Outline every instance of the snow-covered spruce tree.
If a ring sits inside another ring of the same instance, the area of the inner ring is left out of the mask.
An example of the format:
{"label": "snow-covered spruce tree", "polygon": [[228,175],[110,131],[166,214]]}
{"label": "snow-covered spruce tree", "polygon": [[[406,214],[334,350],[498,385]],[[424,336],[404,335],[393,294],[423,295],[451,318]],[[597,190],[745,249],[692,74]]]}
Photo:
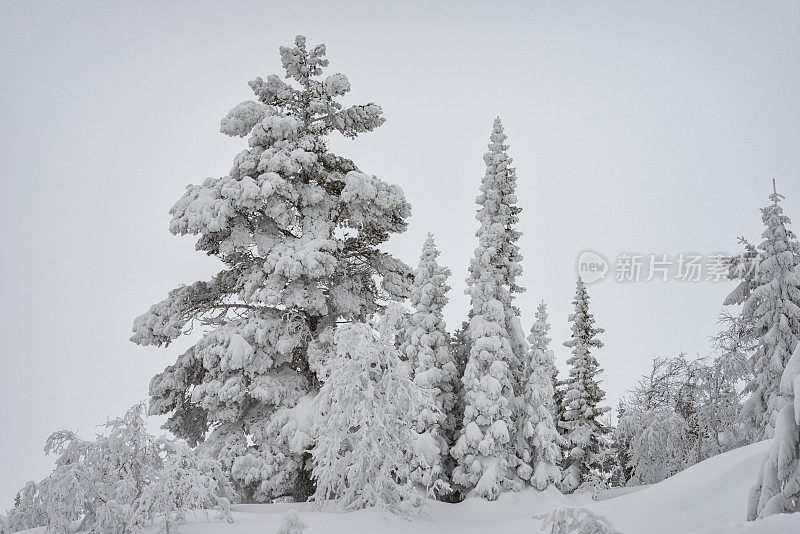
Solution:
{"label": "snow-covered spruce tree", "polygon": [[[481,184],[481,193],[475,201],[480,207],[476,216],[482,228],[486,225],[498,225],[502,227],[499,240],[494,246],[498,256],[494,262],[502,289],[497,296],[505,311],[508,338],[514,358],[509,363],[511,371],[511,384],[515,391],[522,391],[527,380],[527,372],[525,368],[528,357],[528,345],[521,325],[519,308],[514,305],[514,294],[525,292],[525,288],[517,284],[517,278],[522,275],[522,259],[517,242],[522,234],[516,228],[522,208],[517,205],[517,172],[511,165],[512,160],[507,151],[509,147],[504,143],[508,137],[503,131],[503,126],[499,117],[494,120],[488,152],[483,155],[483,160],[486,165],[486,173]],[[483,232],[479,228],[476,235],[480,241]],[[470,278],[475,277],[470,263]]]}
{"label": "snow-covered spruce tree", "polygon": [[456,422],[456,427],[452,437],[454,441],[450,444],[453,445],[459,436],[462,427],[465,401],[465,393],[462,378],[464,374],[471,349],[471,342],[469,338],[469,321],[464,321],[461,326],[453,334],[450,339],[450,348],[456,368],[456,375],[453,384],[453,388],[455,399],[455,404],[453,410],[453,417]]}
{"label": "snow-covered spruce tree", "polygon": [[461,384],[460,378],[465,370],[471,348],[471,342],[469,338],[469,321],[463,321],[461,325],[453,334],[450,339],[451,353],[453,356],[457,371],[457,378],[456,383]]}
{"label": "snow-covered spruce tree", "polygon": [[479,257],[490,249],[494,251],[494,257],[490,260],[497,282],[496,298],[503,304],[505,316],[505,324],[513,357],[508,363],[511,371],[511,380],[514,391],[522,391],[527,378],[525,368],[528,352],[528,346],[519,319],[520,311],[513,303],[515,294],[526,291],[516,281],[522,273],[520,248],[517,243],[521,234],[516,228],[522,208],[517,205],[516,186],[517,178],[515,168],[511,167],[512,159],[507,153],[506,136],[499,116],[494,122],[487,153],[482,156],[487,168],[480,187],[481,194],[475,200],[479,207],[476,216],[480,226],[476,233],[479,243],[469,267],[467,295],[480,277],[484,268],[484,259]]}
{"label": "snow-covered spruce tree", "polygon": [[778,390],[781,376],[788,360],[798,342],[800,334],[800,277],[797,271],[800,261],[800,249],[795,234],[786,227],[791,221],[783,212],[780,202],[784,197],[776,192],[770,196],[771,204],[762,209],[762,220],[766,227],[761,236],[765,239],[758,247],[760,258],[753,288],[743,306],[742,316],[750,318],[753,338],[757,340],[756,350],[749,360],[754,377],[746,389],[752,395],[745,403],[743,414],[745,420],[759,433],[768,438],[774,436],[775,420],[783,405],[784,401]]}
{"label": "snow-covered spruce tree", "polygon": [[464,391],[464,418],[460,436],[451,452],[457,463],[452,480],[468,495],[495,499],[510,480],[510,471],[518,462],[513,453],[512,435],[515,421],[514,398],[524,382],[524,361],[528,348],[519,324],[518,313],[512,302],[514,293],[524,291],[515,281],[521,273],[519,248],[516,243],[520,234],[514,229],[521,209],[516,204],[516,176],[507,153],[506,138],[499,117],[494,123],[488,151],[484,156],[486,170],[476,202],[479,207],[476,217],[480,224],[476,234],[478,245],[470,264],[466,293],[472,298],[468,332],[470,351],[462,380]]}
{"label": "snow-covered spruce tree", "polygon": [[748,501],[748,521],[779,513],[791,513],[800,512],[800,344],[798,344],[784,370],[779,387],[784,399],[783,407],[776,418],[775,435],[769,452],[763,462]]}
{"label": "snow-covered spruce tree", "polygon": [[249,83],[258,99],[237,105],[221,122],[221,131],[227,135],[248,138],[248,147],[235,158],[230,174],[191,186],[172,209],[171,233],[198,235],[197,249],[220,258],[226,267],[213,278],[177,288],[134,322],[132,342],[164,347],[184,333],[184,328],[198,322],[207,327],[204,337],[150,382],[151,414],[172,414],[165,428],[193,443],[202,442],[201,453],[221,460],[244,501],[264,501],[284,495],[304,499],[314,491],[306,463],[312,441],[300,419],[307,414],[296,408],[300,400],[314,394],[319,380],[307,357],[312,345],[325,354],[336,320],[364,320],[378,310],[377,299],[406,297],[411,269],[377,248],[393,233],[405,231],[410,210],[401,189],[360,171],[353,162],[329,152],[327,135],[336,132],[351,138],[382,125],[381,107],[372,104],[343,107],[338,99],[351,89],[344,74],[321,75],[328,62],[324,44],[308,49],[305,38],[298,35],[294,46],[279,48],[287,83],[275,74]]}
{"label": "snow-covered spruce tree", "polygon": [[408,318],[409,326],[405,333],[406,342],[405,351],[409,362],[414,362],[414,382],[430,395],[434,413],[424,415],[422,421],[431,421],[426,424],[420,424],[417,430],[438,444],[440,451],[439,459],[432,465],[426,468],[419,466],[412,472],[412,480],[438,495],[448,483],[450,469],[448,469],[449,450],[458,421],[454,418],[455,397],[453,387],[458,372],[449,347],[449,338],[443,317],[443,311],[448,299],[446,295],[450,288],[446,283],[451,270],[438,264],[437,257],[441,254],[436,247],[433,236],[428,234],[415,275],[410,301],[414,309]]}
{"label": "snow-covered spruce tree", "polygon": [[[735,383],[742,382],[747,385],[752,379],[752,371],[748,363],[758,346],[751,309],[745,314],[741,308],[737,311],[733,306],[741,306],[750,296],[757,283],[758,264],[761,258],[756,247],[748,242],[743,236],[738,239],[745,249],[741,254],[728,258],[729,266],[728,278],[738,282],[737,286],[726,298],[722,304],[727,307],[718,314],[719,332],[711,339],[717,353],[717,365],[726,381]],[[761,439],[764,430],[755,432],[753,428],[749,428],[749,443]]]}
{"label": "snow-covered spruce tree", "polygon": [[591,350],[600,348],[604,345],[596,336],[604,330],[594,326],[595,320],[593,314],[589,313],[589,299],[584,282],[578,279],[576,287],[576,295],[573,301],[574,311],[568,318],[572,323],[572,338],[563,344],[572,350],[572,355],[566,362],[570,366],[568,378],[563,382],[562,404],[563,420],[559,421],[566,444],[562,486],[565,491],[573,491],[582,483],[591,469],[597,466],[602,436],[610,430],[600,421],[600,416],[611,408],[599,406],[605,397],[597,376],[602,370]]}
{"label": "snow-covered spruce tree", "polygon": [[314,402],[315,413],[314,432],[317,442],[312,452],[314,464],[313,475],[316,482],[315,502],[321,507],[329,502],[346,511],[377,505],[394,513],[414,514],[422,500],[410,478],[412,464],[425,465],[426,458],[438,459],[438,444],[426,440],[412,428],[422,415],[428,413],[433,421],[438,416],[432,408],[431,397],[411,379],[408,365],[400,359],[400,355],[394,344],[395,324],[400,306],[394,303],[381,319],[377,332],[367,323],[349,323],[338,326],[334,338],[335,354],[326,363],[326,380]]}
{"label": "snow-covered spruce tree", "polygon": [[758,264],[761,259],[758,249],[742,236],[739,239],[739,244],[743,246],[744,250],[741,254],[727,258],[729,269],[727,276],[728,279],[738,281],[737,287],[727,296],[723,303],[725,305],[735,305],[744,303],[749,297],[753,289],[757,286],[756,277],[758,270]]}
{"label": "snow-covered spruce tree", "polygon": [[528,341],[532,350],[537,349],[543,352],[546,357],[545,365],[551,378],[551,387],[554,395],[546,401],[551,409],[554,421],[559,421],[560,399],[560,394],[558,378],[558,372],[555,362],[555,357],[554,353],[550,347],[551,339],[548,334],[551,328],[546,302],[543,299],[538,306],[534,316],[535,320],[528,337]]}
{"label": "snow-covered spruce tree", "polygon": [[[505,328],[503,304],[498,300],[490,299],[478,307],[479,313],[474,314],[470,322],[471,352],[463,377],[465,405],[462,432],[451,452],[457,463],[453,473],[453,480],[467,496],[481,497],[492,500],[498,497],[502,489],[508,486],[511,470],[516,463],[511,443],[513,424],[512,403],[514,399],[508,362],[513,356]],[[481,284],[491,288],[492,282],[488,280]],[[479,301],[474,295],[473,306]]]}
{"label": "snow-covered spruce tree", "polygon": [[[471,342],[469,338],[469,322],[465,321],[453,334],[450,339],[450,348],[456,367],[456,375],[453,382],[454,404],[452,410],[452,416],[456,423],[453,433],[450,438],[448,453],[448,465],[452,481],[452,472],[455,466],[451,451],[463,431],[464,416],[466,401],[466,391],[462,379],[464,375],[471,348]],[[458,502],[462,496],[455,486],[451,484],[451,494],[445,499],[454,502]]]}
{"label": "snow-covered spruce tree", "polygon": [[541,338],[532,339],[528,369],[529,376],[522,396],[516,399],[521,402],[519,409],[522,415],[519,421],[520,425],[516,433],[516,454],[520,461],[516,471],[522,479],[527,480],[536,488],[542,490],[551,484],[559,484],[561,480],[561,472],[559,468],[561,457],[561,438],[556,428],[553,417],[552,406],[554,396],[553,383],[553,354],[540,346],[544,345]]}

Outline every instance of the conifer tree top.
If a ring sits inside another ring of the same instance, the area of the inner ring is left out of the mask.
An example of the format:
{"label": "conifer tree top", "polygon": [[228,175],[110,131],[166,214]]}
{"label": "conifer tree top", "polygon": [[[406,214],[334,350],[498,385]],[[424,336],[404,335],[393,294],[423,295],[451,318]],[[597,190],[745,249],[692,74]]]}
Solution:
{"label": "conifer tree top", "polygon": [[[494,122],[487,153],[483,155],[486,170],[480,186],[480,193],[476,198],[477,209],[476,218],[480,225],[475,235],[478,239],[478,246],[469,267],[468,288],[466,292],[472,297],[473,307],[481,308],[491,297],[501,301],[511,314],[517,315],[518,311],[512,304],[513,294],[522,292],[526,289],[517,284],[517,279],[522,273],[521,256],[517,242],[521,234],[516,228],[521,210],[517,204],[515,168],[511,167],[512,159],[506,152],[509,147],[505,143],[506,137],[500,118],[497,117]],[[481,284],[479,280],[492,281],[494,295],[483,295],[487,288],[478,288]]]}
{"label": "conifer tree top", "polygon": [[587,346],[599,348],[603,347],[603,343],[594,336],[605,331],[605,329],[594,327],[595,318],[588,310],[589,298],[584,282],[578,278],[576,285],[576,294],[573,303],[575,307],[574,312],[569,315],[568,320],[573,323],[571,328],[572,332],[572,338],[563,344],[567,347],[575,347],[576,345],[583,344]]}
{"label": "conifer tree top", "polygon": [[552,340],[548,336],[551,326],[548,319],[547,305],[543,299],[537,307],[534,317],[535,321],[531,328],[530,334],[528,338],[531,347],[542,350],[546,350]]}

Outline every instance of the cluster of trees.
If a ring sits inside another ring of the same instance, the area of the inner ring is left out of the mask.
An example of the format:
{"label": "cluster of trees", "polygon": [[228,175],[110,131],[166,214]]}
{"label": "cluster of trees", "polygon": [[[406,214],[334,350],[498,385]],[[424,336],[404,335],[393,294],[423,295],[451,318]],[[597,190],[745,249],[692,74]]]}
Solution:
{"label": "cluster of trees", "polygon": [[744,350],[750,372],[745,390],[749,395],[742,413],[745,423],[759,439],[773,438],[772,447],[762,466],[748,503],[748,519],[752,520],[777,513],[800,511],[800,345],[800,245],[795,234],[787,228],[791,221],[784,213],[780,203],[785,198],[774,190],[768,205],[761,210],[765,228],[762,234],[763,241],[756,247],[745,243],[746,251],[731,262],[731,276],[741,282],[728,301],[742,302],[739,315],[735,317],[733,329],[741,340],[736,350]]}
{"label": "cluster of trees", "polygon": [[774,191],[767,206],[761,209],[764,228],[761,243],[756,246],[741,238],[744,250],[740,255],[729,258],[729,278],[738,283],[723,303],[728,307],[721,315],[721,330],[715,338],[717,353],[714,358],[690,361],[683,355],[671,358],[655,358],[650,374],[644,376],[619,407],[619,422],[614,434],[616,477],[631,484],[653,483],[706,458],[736,447],[764,439],[773,439],[772,449],[765,459],[750,497],[747,515],[752,520],[776,513],[800,511],[800,359],[800,246],[781,205],[783,196]]}
{"label": "cluster of trees", "polygon": [[46,441],[45,452],[57,455],[55,471],[39,483],[29,482],[17,495],[14,506],[6,516],[0,516],[0,532],[12,532],[43,526],[50,532],[61,534],[77,532],[108,532],[126,534],[140,529],[150,522],[156,523],[164,534],[175,534],[193,511],[216,509],[220,518],[232,522],[230,504],[235,495],[226,475],[216,460],[199,456],[185,444],[149,434],[145,427],[144,406],[140,404],[131,408],[124,416],[105,423],[105,431],[87,442],[68,430],[54,433]]}
{"label": "cluster of trees", "polygon": [[454,337],[448,333],[442,314],[447,301],[449,269],[438,264],[439,252],[431,235],[426,241],[416,270],[379,249],[381,244],[406,228],[410,209],[400,188],[361,171],[355,163],[328,151],[328,135],[337,132],[351,138],[382,125],[381,108],[373,103],[346,107],[339,100],[351,87],[344,74],[322,75],[327,63],[324,45],[309,47],[302,36],[292,46],[279,49],[286,77],[272,75],[249,83],[257,99],[237,105],[222,122],[222,133],[249,139],[227,176],[190,186],[172,209],[171,232],[198,235],[197,249],[218,257],[226,267],[210,280],[180,286],[134,321],[134,343],[166,347],[195,322],[205,326],[206,335],[150,382],[150,413],[170,415],[165,428],[197,448],[198,454],[218,460],[242,501],[261,502],[279,498],[333,502],[346,509],[380,504],[397,512],[415,508],[421,489],[434,497],[455,500],[471,495],[495,499],[501,491],[555,484],[570,491],[578,487],[596,466],[603,437],[610,429],[599,420],[604,411],[594,350],[601,347],[584,284],[577,282],[569,377],[557,385],[546,307],[542,304],[527,340],[514,302],[521,273],[515,172],[500,119],[495,120],[485,158],[486,170],[477,200],[478,245],[470,265],[466,291],[472,300],[468,319]]}
{"label": "cluster of trees", "polygon": [[[82,442],[72,435],[54,434],[51,447],[61,455],[54,476],[25,490],[10,517],[12,531],[45,523],[65,532],[78,526],[117,524],[133,529],[147,517],[178,525],[188,508],[204,505],[226,510],[231,495],[243,502],[310,499],[346,510],[376,505],[404,515],[418,512],[425,495],[452,501],[472,496],[494,499],[502,492],[554,484],[564,492],[611,483],[654,483],[698,461],[763,436],[776,436],[776,449],[767,460],[752,500],[751,517],[798,508],[799,355],[789,360],[800,332],[799,248],[775,193],[764,212],[765,242],[730,260],[730,277],[740,282],[725,304],[742,304],[740,313],[726,315],[714,359],[656,358],[652,369],[620,405],[617,428],[612,427],[601,386],[597,350],[603,346],[585,285],[578,279],[573,305],[567,377],[557,379],[546,304],[539,305],[527,337],[514,298],[522,292],[516,178],[500,118],[493,124],[477,206],[477,245],[466,282],[471,307],[466,322],[451,336],[443,320],[450,271],[438,263],[439,250],[429,234],[415,270],[380,249],[391,235],[406,230],[410,209],[401,189],[365,172],[328,149],[328,137],[335,132],[353,138],[383,124],[381,108],[372,103],[344,107],[340,100],[351,88],[344,74],[324,75],[326,46],[309,47],[301,35],[292,46],[279,48],[286,77],[273,75],[250,82],[256,98],[235,106],[221,122],[222,133],[248,139],[228,175],[190,186],[172,209],[171,233],[197,235],[197,249],[220,259],[224,268],[210,280],[180,286],[134,321],[133,343],[166,347],[196,323],[204,328],[204,336],[150,382],[149,413],[170,416],[164,427],[194,449],[146,437],[135,410],[116,426],[108,441]],[[90,459],[126,447],[119,476],[85,471],[112,459]],[[100,493],[83,482],[102,479]],[[121,428],[136,435],[113,441]],[[162,495],[184,496],[188,502],[171,501]],[[209,491],[195,493],[198,483]]]}
{"label": "cluster of trees", "polygon": [[658,357],[653,360],[651,369],[619,404],[618,411],[618,423],[614,431],[613,444],[616,455],[616,470],[611,474],[615,481],[635,485],[658,482],[698,462],[715,455],[748,443],[745,427],[740,420],[743,394],[737,369],[731,369],[725,357],[689,359],[684,353],[674,357]]}
{"label": "cluster of trees", "polygon": [[749,500],[747,516],[752,520],[776,513],[800,511],[800,407],[797,394],[800,388],[800,246],[781,205],[783,196],[774,191],[767,206],[761,209],[764,228],[761,243],[756,246],[740,237],[744,252],[729,259],[729,278],[738,283],[722,304],[728,307],[720,316],[721,330],[714,339],[717,349],[715,358],[690,361],[684,356],[655,359],[651,370],[619,406],[619,423],[614,434],[618,476],[634,484],[657,482],[692,464],[741,445],[765,439],[774,439],[771,451],[765,460]]}

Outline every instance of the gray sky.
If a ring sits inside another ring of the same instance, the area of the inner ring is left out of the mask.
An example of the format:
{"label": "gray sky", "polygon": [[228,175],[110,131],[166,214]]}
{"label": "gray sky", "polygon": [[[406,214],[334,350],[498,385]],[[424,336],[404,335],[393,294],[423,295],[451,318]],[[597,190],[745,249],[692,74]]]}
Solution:
{"label": "gray sky", "polygon": [[[0,323],[0,510],[27,480],[44,478],[53,463],[40,452],[47,434],[63,427],[92,436],[94,425],[146,397],[148,381],[189,344],[177,341],[170,349],[139,348],[128,341],[132,319],[180,283],[204,279],[217,270],[217,262],[194,251],[194,239],[170,236],[168,210],[189,183],[225,174],[244,143],[219,134],[219,121],[233,105],[253,97],[246,83],[256,76],[281,72],[277,48],[303,32],[311,43],[326,42],[333,72],[345,72],[352,84],[351,103],[373,101],[383,107],[388,123],[354,141],[335,139],[334,149],[367,171],[402,186],[414,209],[409,231],[392,239],[389,249],[414,266],[426,232],[435,232],[444,263],[453,269],[451,300],[446,317],[451,330],[465,317],[464,277],[475,242],[474,200],[484,169],[482,160],[494,116],[502,116],[518,171],[525,295],[518,298],[527,330],[539,298],[549,302],[557,360],[563,369],[577,253],[589,247],[612,259],[619,253],[711,253],[737,250],[736,237],[743,234],[758,242],[760,213],[776,177],[789,215],[800,221],[800,4],[796,2],[590,2],[329,2],[177,3],[0,1],[0,223],[4,229]],[[620,283],[608,279],[589,288],[605,348],[598,352],[611,406],[647,367],[651,356],[684,352],[705,354],[728,283]]]}

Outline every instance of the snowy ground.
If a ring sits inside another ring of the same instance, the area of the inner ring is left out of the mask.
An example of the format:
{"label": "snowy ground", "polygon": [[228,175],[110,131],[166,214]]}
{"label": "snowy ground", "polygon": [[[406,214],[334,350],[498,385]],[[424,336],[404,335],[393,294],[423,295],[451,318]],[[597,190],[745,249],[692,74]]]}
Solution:
{"label": "snowy ground", "polygon": [[[615,489],[602,497],[601,502],[594,502],[584,495],[563,495],[551,488],[544,492],[531,491],[503,495],[496,503],[472,498],[460,504],[430,503],[430,520],[405,521],[371,509],[350,513],[317,512],[308,504],[238,505],[234,507],[235,524],[203,521],[192,522],[181,529],[182,534],[270,534],[277,531],[283,515],[290,508],[297,508],[303,521],[309,525],[306,534],[378,533],[463,534],[536,534],[540,524],[531,516],[560,506],[583,506],[605,515],[625,534],[800,534],[800,514],[774,516],[766,520],[750,523],[743,521],[748,490],[755,478],[761,459],[768,449],[769,442],[762,442],[726,453],[696,465],[663,482],[625,493]],[[148,528],[146,534],[155,534],[156,528]],[[28,532],[44,532],[44,528]]]}

